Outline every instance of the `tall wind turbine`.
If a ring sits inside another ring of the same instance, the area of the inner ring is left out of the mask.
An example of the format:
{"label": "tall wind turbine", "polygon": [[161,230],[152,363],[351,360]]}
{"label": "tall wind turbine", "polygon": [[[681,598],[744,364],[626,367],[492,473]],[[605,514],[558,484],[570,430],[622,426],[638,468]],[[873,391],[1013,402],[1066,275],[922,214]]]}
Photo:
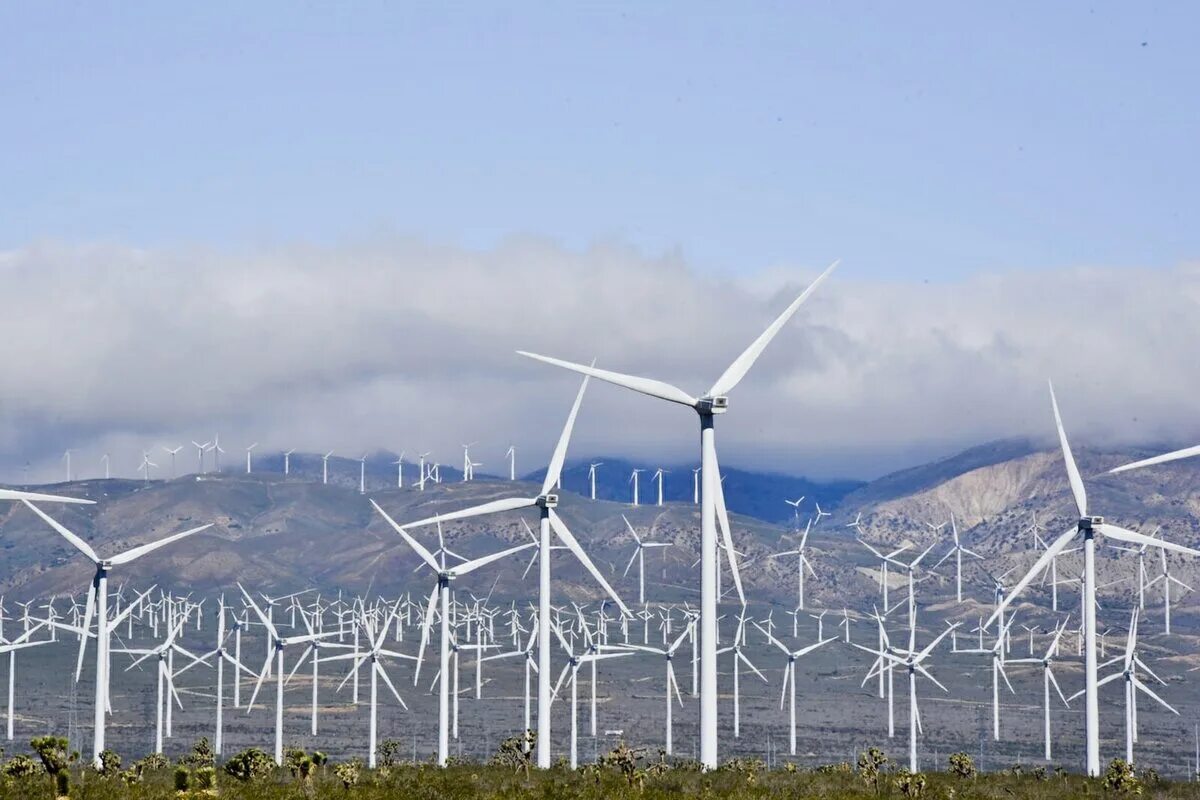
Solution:
{"label": "tall wind turbine", "polygon": [[328,480],[328,460],[333,455],[334,451],[331,450],[322,456],[322,484],[327,486]]}
{"label": "tall wind turbine", "polygon": [[770,555],[769,558],[781,558],[795,555],[797,559],[798,583],[798,601],[797,610],[805,610],[805,582],[804,573],[806,568],[814,579],[816,574],[805,552],[807,538],[813,521],[810,519],[803,532],[800,543],[796,549]]}
{"label": "tall wind turbine", "polygon": [[[141,545],[109,558],[101,558],[86,541],[49,516],[25,498],[24,504],[33,511],[77,549],[92,561],[96,570],[89,593],[82,627],[85,631],[90,629],[91,617],[95,612],[97,623],[96,670],[94,720],[93,763],[99,767],[101,753],[105,748],[105,732],[109,676],[108,672],[110,637],[107,592],[109,570],[117,566],[122,566],[162,547],[211,527],[211,523],[177,533],[157,541]],[[76,675],[77,682],[88,637],[82,635]]]}
{"label": "tall wind turbine", "polygon": [[173,449],[165,447],[161,448],[171,457],[171,479],[173,480],[177,477],[176,460],[176,455],[183,449],[183,445],[173,448]]}
{"label": "tall wind turbine", "polygon": [[632,505],[636,507],[639,505],[639,473],[645,471],[641,469],[635,468],[631,471],[630,482],[632,486]]}
{"label": "tall wind turbine", "polygon": [[657,505],[661,507],[663,504],[663,487],[664,475],[670,471],[658,468],[653,475],[652,481],[657,481]]}
{"label": "tall wind turbine", "polygon": [[295,452],[295,448],[288,450],[283,452],[284,464],[284,475],[286,476],[290,475],[290,456]]}
{"label": "tall wind turbine", "polygon": [[396,461],[392,462],[393,464],[397,466],[397,488],[403,488],[403,468],[405,451],[401,451]]}
{"label": "tall wind turbine", "polygon": [[835,640],[837,636],[824,639],[820,638],[814,643],[796,650],[791,650],[756,622],[755,626],[766,635],[767,639],[776,646],[784,653],[788,660],[783,672],[783,687],[780,699],[781,709],[790,692],[790,702],[789,721],[790,733],[789,738],[791,755],[797,755],[796,716],[796,684],[795,663],[797,659]]}
{"label": "tall wind turbine", "polygon": [[699,477],[702,467],[698,467],[693,469],[693,504],[698,505],[700,501],[700,482]]}
{"label": "tall wind turbine", "polygon": [[600,649],[604,651],[612,651],[627,650],[647,652],[663,656],[666,662],[665,691],[666,695],[665,732],[665,755],[673,755],[673,714],[672,695],[684,707],[673,666],[673,660],[678,649],[693,632],[695,621],[693,620],[685,625],[684,629],[670,645],[662,648],[643,644],[626,643],[619,645],[602,645]]}
{"label": "tall wind turbine", "polygon": [[365,453],[360,459],[360,494],[365,494],[365,466],[368,455]]}
{"label": "tall wind turbine", "polygon": [[257,441],[249,446],[245,448],[246,456],[246,474],[252,474],[252,452],[258,445]]}
{"label": "tall wind turbine", "polygon": [[143,453],[143,459],[139,471],[143,473],[144,482],[149,483],[151,478],[150,471],[151,467],[157,467],[157,464],[150,462],[149,453],[145,451]]}
{"label": "tall wind turbine", "polygon": [[1051,383],[1050,395],[1068,479],[1079,518],[1076,525],[1056,538],[998,606],[986,623],[990,625],[1050,563],[1076,536],[1082,536],[1084,541],[1083,611],[1085,662],[1085,724],[1086,770],[1089,777],[1098,777],[1100,773],[1098,678],[1095,602],[1096,585],[1095,566],[1095,535],[1100,532],[1109,538],[1141,545],[1145,544],[1191,555],[1200,555],[1200,551],[1122,528],[1107,522],[1100,516],[1090,516],[1085,486],[1071,450]]}
{"label": "tall wind turbine", "polygon": [[[449,726],[451,671],[451,641],[450,622],[451,616],[450,583],[457,578],[470,573],[481,567],[515,553],[533,547],[532,543],[521,545],[449,567],[446,562],[446,551],[443,545],[437,558],[385,512],[372,500],[372,506],[395,530],[436,574],[438,582],[431,593],[422,626],[422,636],[414,682],[419,678],[419,669],[435,615],[440,610],[440,637],[438,765],[445,766],[449,755]],[[415,527],[426,523],[422,521],[411,525]],[[550,559],[544,557],[543,564]]]}
{"label": "tall wind turbine", "polygon": [[626,567],[622,577],[626,576],[636,560],[639,567],[639,605],[645,605],[644,579],[644,557],[646,549],[663,548],[669,547],[670,543],[649,542],[642,540],[626,517],[622,513],[622,518],[631,534],[634,538],[637,546]]}
{"label": "tall wind turbine", "polygon": [[701,568],[700,653],[701,690],[700,727],[700,762],[705,769],[715,769],[718,763],[717,694],[717,523],[719,519],[731,568],[739,595],[744,600],[725,508],[715,444],[714,420],[716,416],[726,412],[729,404],[728,393],[737,386],[767,346],[803,303],[837,266],[835,261],[732,363],[703,396],[697,398],[672,385],[656,380],[632,376],[524,352],[526,356],[595,377],[656,398],[690,407],[698,414],[701,432],[702,501],[701,506]]}
{"label": "tall wind turbine", "polygon": [[1069,616],[1056,628],[1054,637],[1041,658],[1030,658],[1010,660],[1009,664],[1037,664],[1041,666],[1043,674],[1044,726],[1044,760],[1050,761],[1052,756],[1050,702],[1051,698],[1050,689],[1053,686],[1064,705],[1069,707],[1069,703],[1062,691],[1052,671],[1052,662],[1057,653],[1059,641],[1067,628]]}
{"label": "tall wind turbine", "polygon": [[[507,511],[537,507],[540,513],[540,527],[538,541],[539,590],[538,623],[538,700],[537,761],[539,768],[549,769],[551,762],[551,637],[552,633],[550,572],[552,543],[551,530],[615,602],[627,618],[633,615],[588,556],[555,510],[560,496],[553,491],[561,474],[573,428],[588,382],[586,376],[581,384],[554,451],[539,495],[533,498],[515,498],[503,499],[410,523],[407,527],[446,522]],[[443,663],[443,675],[448,674]],[[393,527],[401,528],[392,522]]]}
{"label": "tall wind turbine", "polygon": [[516,472],[515,469],[515,460],[516,450],[515,445],[510,445],[504,456],[510,460],[510,481],[515,481]]}
{"label": "tall wind turbine", "polygon": [[111,460],[109,454],[104,453],[101,458],[104,468],[104,476],[106,480],[110,479],[110,468]]}
{"label": "tall wind turbine", "polygon": [[262,610],[247,591],[238,583],[246,601],[259,619],[269,636],[272,650],[267,655],[248,704],[246,714],[250,714],[258,693],[272,666],[272,658],[276,661],[275,667],[276,677],[276,710],[274,759],[277,765],[283,765],[283,700],[285,679],[284,658],[284,651],[287,646],[295,644],[308,644],[327,637],[335,636],[336,632],[315,633],[311,631],[306,634],[297,636],[281,636],[271,619]]}
{"label": "tall wind turbine", "polygon": [[65,461],[66,471],[66,482],[68,483],[72,482],[73,478],[71,459],[72,451],[69,449],[64,452],[63,460]]}
{"label": "tall wind turbine", "polygon": [[220,455],[226,452],[219,444],[219,434],[215,434],[214,439],[210,448],[214,454],[214,471],[220,474],[221,470]]}
{"label": "tall wind turbine", "polygon": [[592,499],[596,500],[596,470],[604,466],[604,462],[600,461],[588,464],[588,482],[592,487]]}

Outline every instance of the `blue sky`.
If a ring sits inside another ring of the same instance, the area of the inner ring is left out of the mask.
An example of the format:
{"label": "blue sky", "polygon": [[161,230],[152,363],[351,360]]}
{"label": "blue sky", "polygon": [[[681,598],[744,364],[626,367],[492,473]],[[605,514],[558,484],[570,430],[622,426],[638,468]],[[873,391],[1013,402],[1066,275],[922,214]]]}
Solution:
{"label": "blue sky", "polygon": [[736,273],[842,257],[858,276],[941,282],[989,271],[1095,265],[1163,267],[1195,259],[1199,244],[1196,142],[1200,142],[1200,105],[1195,100],[1197,7],[1193,4],[1021,3],[758,3],[735,15],[730,4],[595,4],[571,11],[549,4],[464,4],[448,9],[379,3],[29,3],[7,3],[0,11],[0,141],[0,251],[44,240],[225,248],[294,242],[337,243],[388,231],[467,248],[489,249],[508,237],[533,233],[574,249],[613,239],[654,254],[675,251],[702,270]]}

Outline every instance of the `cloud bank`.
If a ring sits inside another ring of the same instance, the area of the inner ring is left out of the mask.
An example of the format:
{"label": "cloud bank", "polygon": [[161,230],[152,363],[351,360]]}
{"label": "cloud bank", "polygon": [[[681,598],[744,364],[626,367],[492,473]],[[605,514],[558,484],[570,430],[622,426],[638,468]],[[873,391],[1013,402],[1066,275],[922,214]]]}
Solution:
{"label": "cloud bank", "polygon": [[[329,246],[305,245],[219,250],[191,247],[150,250],[116,244],[41,243],[0,253],[4,352],[0,377],[0,480],[17,481],[28,462],[30,479],[60,479],[62,450],[73,448],[77,475],[98,475],[100,454],[111,453],[115,473],[133,476],[142,450],[220,435],[233,461],[244,444],[355,455],[378,448],[433,452],[443,463],[458,463],[463,442],[479,442],[473,453],[498,472],[508,444],[517,444],[522,471],[545,463],[578,383],[572,375],[515,356],[518,347],[660,378],[698,394],[826,264],[780,265],[744,279],[701,273],[677,255],[651,256],[615,243],[574,251],[540,239],[514,239],[486,253],[392,237]],[[1096,444],[1200,440],[1200,372],[1195,365],[1200,334],[1200,267],[1007,271],[941,284],[861,280],[846,262],[798,313],[731,397],[732,412],[719,421],[718,446],[725,463],[810,474],[866,477],[993,438],[1052,432],[1045,380],[1053,376],[1072,438]],[[572,454],[620,453],[662,463],[693,459],[697,449],[695,421],[689,411],[596,383],[585,400]]]}

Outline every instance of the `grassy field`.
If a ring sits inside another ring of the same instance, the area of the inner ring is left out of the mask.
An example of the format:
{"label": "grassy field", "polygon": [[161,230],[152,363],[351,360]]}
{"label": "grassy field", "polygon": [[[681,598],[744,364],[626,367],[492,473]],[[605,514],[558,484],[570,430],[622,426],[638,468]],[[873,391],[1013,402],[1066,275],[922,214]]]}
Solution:
{"label": "grassy field", "polygon": [[676,800],[684,797],[753,800],[781,798],[1034,798],[1050,800],[1057,798],[1140,796],[1151,798],[1200,798],[1200,784],[1161,780],[1151,771],[1139,776],[1118,760],[1111,763],[1104,778],[1088,779],[1059,770],[1028,769],[978,775],[966,754],[952,756],[934,772],[912,775],[875,750],[862,753],[855,764],[834,764],[810,770],[793,768],[767,770],[759,759],[737,759],[710,773],[701,773],[693,761],[666,761],[659,756],[621,746],[575,772],[561,765],[547,771],[531,770],[516,739],[507,740],[489,763],[455,763],[442,770],[430,764],[399,763],[368,770],[357,760],[333,763],[317,753],[289,750],[286,766],[278,769],[264,752],[246,750],[217,765],[203,745],[176,764],[156,756],[122,767],[114,757],[102,771],[79,767],[76,755],[67,755],[63,739],[44,738],[33,743],[34,756],[20,755],[9,758],[0,770],[0,798],[19,800],[142,800],[223,797],[250,800],[308,800],[312,798],[447,800],[477,798],[546,800],[553,798]]}

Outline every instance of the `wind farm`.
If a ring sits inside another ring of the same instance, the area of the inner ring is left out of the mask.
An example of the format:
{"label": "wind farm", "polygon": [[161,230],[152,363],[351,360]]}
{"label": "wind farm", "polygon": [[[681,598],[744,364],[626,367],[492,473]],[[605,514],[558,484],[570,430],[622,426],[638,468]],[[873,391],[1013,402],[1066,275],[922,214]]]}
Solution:
{"label": "wind farm", "polygon": [[363,4],[133,9],[17,4],[0,9],[9,119],[0,221],[3,356],[0,360],[0,799],[424,797],[473,798],[1079,797],[1200,797],[1200,370],[1200,280],[1191,81],[1200,11],[1182,5],[994,7],[683,6],[679,4],[495,8]]}

